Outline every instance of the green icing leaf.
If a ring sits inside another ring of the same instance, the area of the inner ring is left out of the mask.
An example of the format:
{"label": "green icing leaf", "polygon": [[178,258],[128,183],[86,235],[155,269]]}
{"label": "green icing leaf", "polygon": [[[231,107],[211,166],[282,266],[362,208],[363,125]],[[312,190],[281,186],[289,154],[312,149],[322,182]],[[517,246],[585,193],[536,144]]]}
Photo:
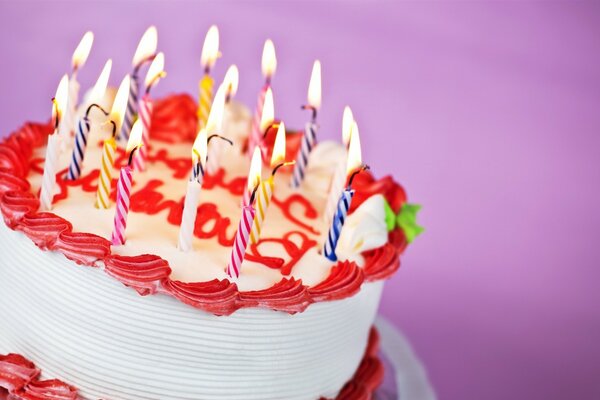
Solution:
{"label": "green icing leaf", "polygon": [[385,219],[385,220],[387,227],[388,232],[393,230],[396,226],[396,215],[389,205],[388,201],[384,199]]}
{"label": "green icing leaf", "polygon": [[[397,224],[403,231],[407,239],[408,243],[412,243],[412,242],[418,235],[424,231],[424,227],[417,225],[417,214],[421,207],[421,206],[417,204],[413,204],[405,203],[399,213],[396,220]],[[386,214],[386,223],[387,221],[387,212]]]}

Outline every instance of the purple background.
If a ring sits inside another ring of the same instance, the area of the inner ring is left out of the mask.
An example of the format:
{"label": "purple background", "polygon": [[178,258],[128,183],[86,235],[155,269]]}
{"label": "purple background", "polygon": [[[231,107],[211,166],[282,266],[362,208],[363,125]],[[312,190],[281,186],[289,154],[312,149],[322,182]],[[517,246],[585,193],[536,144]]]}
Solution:
{"label": "purple background", "polygon": [[323,62],[324,101],[320,117],[322,138],[339,138],[342,107],[350,103],[361,126],[364,158],[378,175],[390,172],[407,187],[411,200],[425,205],[420,219],[428,230],[408,250],[401,270],[388,284],[381,311],[406,333],[425,363],[439,396],[446,399],[600,399],[599,245],[600,119],[600,5],[592,3],[443,3],[190,3],[19,3],[0,3],[0,108],[0,131],[5,135],[26,120],[46,120],[51,112],[50,100],[62,73],[68,70],[72,51],[86,29],[96,32],[95,48],[79,76],[84,88],[93,82],[106,58],[114,57],[113,85],[126,73],[138,39],[148,24],[158,25],[160,49],[165,51],[169,76],[157,87],[157,94],[186,91],[196,94],[201,46],[209,24],[219,24],[223,57],[217,64],[216,73],[220,80],[228,64],[236,62],[241,72],[239,99],[253,106],[260,83],[260,53],[265,37],[274,39],[280,63],[274,81],[277,114],[290,125],[301,126],[306,116],[298,107],[304,101],[313,58]]}

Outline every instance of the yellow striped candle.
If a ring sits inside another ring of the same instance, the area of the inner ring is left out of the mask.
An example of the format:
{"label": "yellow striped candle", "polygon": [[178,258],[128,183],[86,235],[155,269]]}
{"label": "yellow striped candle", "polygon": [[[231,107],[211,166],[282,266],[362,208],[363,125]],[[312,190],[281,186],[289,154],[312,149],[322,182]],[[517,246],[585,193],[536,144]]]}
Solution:
{"label": "yellow striped candle", "polygon": [[212,102],[214,81],[211,75],[205,74],[199,83],[199,92],[198,117],[199,127],[201,128],[206,127],[206,125]]}
{"label": "yellow striped candle", "polygon": [[116,149],[116,141],[114,137],[112,137],[104,141],[102,158],[97,192],[96,195],[96,200],[95,207],[101,209],[108,209],[110,206],[110,195],[112,180],[112,174],[114,166],[114,156]]}
{"label": "yellow striped candle", "polygon": [[212,25],[207,32],[204,42],[201,55],[201,65],[204,71],[204,75],[199,84],[199,102],[197,111],[198,115],[199,129],[206,127],[213,98],[213,93],[214,81],[210,74],[211,69],[213,68],[219,55],[219,33],[218,28],[214,25]]}

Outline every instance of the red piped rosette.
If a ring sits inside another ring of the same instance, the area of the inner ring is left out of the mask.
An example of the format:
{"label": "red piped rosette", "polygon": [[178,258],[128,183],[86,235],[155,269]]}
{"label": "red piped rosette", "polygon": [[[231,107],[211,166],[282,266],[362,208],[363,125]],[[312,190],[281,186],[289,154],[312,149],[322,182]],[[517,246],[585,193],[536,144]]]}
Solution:
{"label": "red piped rosette", "polygon": [[[73,400],[78,399],[78,389],[62,381],[56,379],[46,380],[38,380],[41,371],[31,361],[20,355],[14,354],[0,355],[0,400]],[[379,335],[376,329],[372,328],[370,333],[367,347],[361,363],[351,380],[346,383],[335,400],[369,400],[373,398],[374,392],[382,383],[384,376],[384,367],[378,356],[379,344]]]}
{"label": "red piped rosette", "polygon": [[[95,267],[105,265],[105,272],[142,295],[161,293],[172,296],[186,304],[216,315],[229,315],[241,308],[262,307],[292,314],[304,311],[310,304],[322,301],[340,300],[355,295],[364,282],[380,280],[390,277],[399,267],[399,256],[406,246],[406,240],[401,230],[390,232],[388,243],[382,247],[365,253],[365,264],[362,269],[352,262],[340,262],[332,268],[327,278],[315,286],[311,287],[304,285],[301,280],[285,277],[271,287],[263,290],[242,292],[229,280],[188,283],[170,280],[171,270],[167,261],[155,255],[143,255],[128,257],[112,254],[110,244],[106,239],[90,233],[74,232],[70,222],[50,212],[40,212],[36,193],[32,193],[29,183],[26,178],[30,168],[37,168],[37,160],[32,160],[33,148],[44,145],[51,130],[50,124],[28,123],[0,143],[0,210],[7,227],[22,232],[41,249],[60,252],[79,265]],[[177,140],[192,140],[196,131],[195,104],[191,97],[184,95],[174,95],[156,102],[152,122],[152,135],[159,140],[170,142]],[[358,174],[354,182],[356,193],[352,205],[353,210],[373,194],[382,194],[396,213],[407,200],[404,190],[388,176],[377,181],[370,173]]]}

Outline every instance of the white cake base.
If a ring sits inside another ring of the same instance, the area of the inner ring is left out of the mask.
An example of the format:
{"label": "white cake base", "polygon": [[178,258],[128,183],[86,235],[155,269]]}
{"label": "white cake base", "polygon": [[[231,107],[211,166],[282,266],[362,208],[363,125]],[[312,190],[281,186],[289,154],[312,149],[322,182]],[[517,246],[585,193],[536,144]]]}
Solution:
{"label": "white cake base", "polygon": [[0,353],[16,352],[34,360],[45,373],[77,386],[86,399],[238,399],[250,400],[282,399],[315,400],[321,396],[334,397],[356,370],[365,350],[370,329],[375,317],[383,285],[382,281],[364,284],[358,295],[342,300],[312,304],[305,312],[294,315],[263,309],[242,309],[227,317],[218,317],[185,305],[173,298],[161,295],[143,297],[107,275],[101,269],[78,266],[60,254],[39,250],[23,233],[11,231],[0,222]]}

